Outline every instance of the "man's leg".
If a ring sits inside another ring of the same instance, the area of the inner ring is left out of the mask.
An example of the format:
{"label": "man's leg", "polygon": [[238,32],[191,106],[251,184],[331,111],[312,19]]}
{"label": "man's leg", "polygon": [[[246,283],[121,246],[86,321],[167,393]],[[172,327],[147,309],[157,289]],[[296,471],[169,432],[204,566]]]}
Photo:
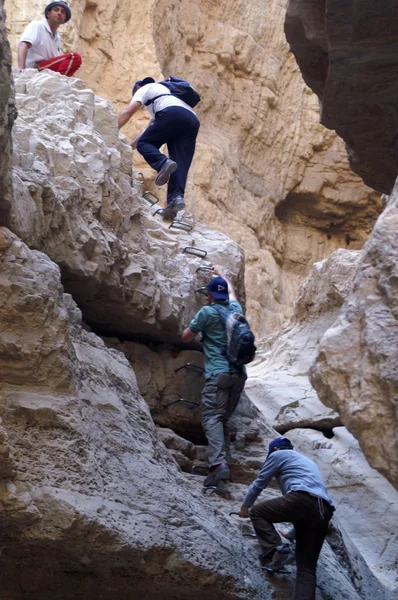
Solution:
{"label": "man's leg", "polygon": [[[286,496],[282,496],[277,498],[260,502],[254,505],[249,511],[250,518],[260,544],[263,549],[263,556],[271,555],[277,546],[282,545],[282,541],[273,524],[274,523],[287,521],[291,520],[286,515]],[[288,506],[288,513],[291,514],[291,510]]]}
{"label": "man's leg", "polygon": [[195,150],[197,137],[200,125],[196,115],[185,109],[179,109],[180,113],[181,123],[183,126],[180,135],[179,135],[168,141],[168,148],[170,158],[177,163],[178,167],[174,173],[170,177],[167,193],[167,202],[169,203],[176,197],[184,197],[185,190],[188,172],[192,162]]}
{"label": "man's leg", "polygon": [[223,424],[225,445],[226,463],[231,464],[230,432],[229,425],[229,421],[238,404],[247,378],[246,373],[241,375],[229,375],[229,391],[227,408]]}
{"label": "man's leg", "polygon": [[202,425],[208,441],[208,455],[209,467],[212,467],[226,462],[224,431],[224,421],[228,406],[228,401],[229,389],[225,387],[220,388],[219,383],[220,379],[230,376],[222,374],[207,380],[203,389],[201,398],[202,406]]}
{"label": "man's leg", "polygon": [[73,76],[80,67],[82,63],[82,57],[77,53],[73,52],[55,57],[51,59],[43,61],[39,61],[36,63],[38,67],[39,71],[41,71],[45,69],[49,69],[60,73],[69,77]]}
{"label": "man's leg", "polygon": [[310,497],[310,502],[309,509],[312,513],[308,517],[308,522],[295,523],[296,537],[296,562],[297,568],[294,600],[315,600],[316,592],[316,570],[318,558],[327,532],[329,522],[332,515],[332,511],[329,505],[325,502],[316,498]]}
{"label": "man's leg", "polygon": [[163,144],[167,142],[168,138],[173,135],[172,125],[172,121],[169,120],[165,111],[161,111],[156,116],[154,120],[141,135],[137,143],[137,149],[151,167],[155,170],[159,172],[167,158],[159,149]]}

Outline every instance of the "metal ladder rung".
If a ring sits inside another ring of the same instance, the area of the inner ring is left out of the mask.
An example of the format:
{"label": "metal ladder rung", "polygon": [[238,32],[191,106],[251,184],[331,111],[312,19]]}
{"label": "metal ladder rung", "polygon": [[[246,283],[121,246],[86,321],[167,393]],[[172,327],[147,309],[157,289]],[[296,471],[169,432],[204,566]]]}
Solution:
{"label": "metal ladder rung", "polygon": [[203,286],[194,291],[195,295],[197,293],[204,295],[206,295],[208,291],[206,286]]}
{"label": "metal ladder rung", "polygon": [[204,266],[206,265],[201,265],[196,269],[196,273],[201,272],[212,272],[213,268],[212,267]]}
{"label": "metal ladder rung", "polygon": [[183,249],[182,253],[185,253],[204,258],[207,256],[207,251],[193,246],[188,246]]}
{"label": "metal ladder rung", "polygon": [[136,174],[135,178],[140,185],[141,183],[141,185],[145,183],[145,178],[142,172],[136,172]]}
{"label": "metal ladder rung", "polygon": [[202,373],[204,372],[204,368],[200,366],[193,363],[185,363],[185,364],[181,366],[174,370],[175,372],[176,373],[182,369],[186,369],[191,370]]}
{"label": "metal ladder rung", "polygon": [[[142,198],[148,202],[149,202],[150,205],[153,206],[159,202],[159,198],[156,195],[149,191],[146,191],[142,196]],[[151,198],[152,197],[156,200],[151,200]]]}
{"label": "metal ladder rung", "polygon": [[200,406],[200,403],[195,402],[181,398],[181,399],[176,400],[164,406],[166,408],[173,405],[177,403],[187,404],[188,405],[197,407]]}
{"label": "metal ladder rung", "polygon": [[188,232],[192,230],[193,226],[187,223],[180,221],[173,220],[169,226],[168,229],[173,229],[171,228],[182,230]]}

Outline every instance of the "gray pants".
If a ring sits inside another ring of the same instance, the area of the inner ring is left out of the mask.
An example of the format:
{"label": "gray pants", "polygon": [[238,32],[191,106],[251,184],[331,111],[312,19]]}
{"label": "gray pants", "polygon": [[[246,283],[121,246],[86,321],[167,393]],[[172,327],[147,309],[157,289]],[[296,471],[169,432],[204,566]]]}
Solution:
{"label": "gray pants", "polygon": [[208,461],[210,467],[218,464],[230,462],[230,444],[228,428],[228,421],[235,409],[237,405],[244,387],[247,376],[243,374],[232,375],[232,374],[223,373],[206,380],[202,393],[202,425],[208,441]]}

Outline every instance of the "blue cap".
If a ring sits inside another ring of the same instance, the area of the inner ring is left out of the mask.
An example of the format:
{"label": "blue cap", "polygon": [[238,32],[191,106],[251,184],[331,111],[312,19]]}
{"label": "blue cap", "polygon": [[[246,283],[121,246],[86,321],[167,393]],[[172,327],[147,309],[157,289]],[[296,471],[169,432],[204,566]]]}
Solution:
{"label": "blue cap", "polygon": [[139,87],[141,87],[151,83],[155,83],[155,80],[151,77],[146,77],[146,78],[136,81],[132,89],[132,95],[134,95]]}
{"label": "blue cap", "polygon": [[228,300],[229,298],[228,289],[228,285],[225,279],[221,277],[214,277],[209,283],[206,287],[208,291],[213,297],[216,300]]}
{"label": "blue cap", "polygon": [[272,454],[275,448],[277,448],[281,450],[292,450],[293,446],[288,438],[283,437],[279,437],[270,442],[270,443],[268,447],[268,453],[267,458]]}

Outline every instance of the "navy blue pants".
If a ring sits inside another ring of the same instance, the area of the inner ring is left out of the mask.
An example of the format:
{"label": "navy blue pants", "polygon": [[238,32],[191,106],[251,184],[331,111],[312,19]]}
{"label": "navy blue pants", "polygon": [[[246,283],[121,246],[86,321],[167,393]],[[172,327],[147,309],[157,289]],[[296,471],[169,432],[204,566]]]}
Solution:
{"label": "navy blue pants", "polygon": [[170,177],[167,193],[167,204],[176,197],[184,195],[188,172],[194,155],[197,136],[200,124],[198,119],[194,113],[182,107],[169,107],[161,111],[157,112],[154,120],[143,133],[137,143],[137,149],[151,167],[159,172],[167,157],[158,150],[165,142],[168,148],[169,158],[176,162],[178,166],[176,170]]}

